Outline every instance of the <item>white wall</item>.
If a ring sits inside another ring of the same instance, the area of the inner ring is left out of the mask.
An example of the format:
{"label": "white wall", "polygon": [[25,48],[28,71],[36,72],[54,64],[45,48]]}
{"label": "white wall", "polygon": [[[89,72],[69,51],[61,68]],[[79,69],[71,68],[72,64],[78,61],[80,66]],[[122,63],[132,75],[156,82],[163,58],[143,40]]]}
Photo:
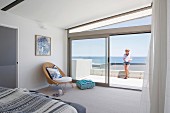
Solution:
{"label": "white wall", "polygon": [[[60,29],[55,27],[45,25],[46,29],[40,27],[39,23],[38,23],[34,21],[23,18],[9,13],[0,11],[0,25],[10,26],[19,29],[19,45],[19,50],[18,54],[19,58],[18,57],[19,63],[19,72],[18,70],[19,75],[18,77],[19,83],[19,87],[31,89],[35,89],[43,87],[47,85],[46,80],[42,71],[42,64],[47,61],[55,63],[58,66],[65,72],[66,72],[66,32],[64,29]],[[51,49],[51,56],[35,56],[35,35],[42,35],[51,37],[52,44]]]}
{"label": "white wall", "polygon": [[76,60],[72,60],[72,78],[75,79],[81,79],[82,78],[90,75],[90,71],[92,66],[92,60],[90,59],[74,59]]}

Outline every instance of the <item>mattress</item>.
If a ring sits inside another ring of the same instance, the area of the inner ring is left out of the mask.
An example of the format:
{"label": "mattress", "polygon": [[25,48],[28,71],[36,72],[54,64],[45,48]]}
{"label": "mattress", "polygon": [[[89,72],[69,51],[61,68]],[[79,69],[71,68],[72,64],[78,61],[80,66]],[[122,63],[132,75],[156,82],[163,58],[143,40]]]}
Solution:
{"label": "mattress", "polygon": [[70,105],[66,103],[59,100],[53,99],[46,96],[42,94],[33,93],[25,89],[21,89],[15,88],[17,89],[11,89],[0,87],[0,113],[78,113],[76,109]]}

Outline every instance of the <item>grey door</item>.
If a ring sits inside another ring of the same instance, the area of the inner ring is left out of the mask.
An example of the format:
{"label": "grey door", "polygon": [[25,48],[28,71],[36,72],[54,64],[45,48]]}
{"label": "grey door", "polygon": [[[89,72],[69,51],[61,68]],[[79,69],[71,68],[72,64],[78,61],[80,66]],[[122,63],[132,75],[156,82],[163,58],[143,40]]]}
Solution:
{"label": "grey door", "polygon": [[0,85],[1,87],[16,88],[17,86],[17,72],[16,74],[17,66],[17,37],[18,33],[17,35],[17,29],[10,28],[6,27],[0,26]]}

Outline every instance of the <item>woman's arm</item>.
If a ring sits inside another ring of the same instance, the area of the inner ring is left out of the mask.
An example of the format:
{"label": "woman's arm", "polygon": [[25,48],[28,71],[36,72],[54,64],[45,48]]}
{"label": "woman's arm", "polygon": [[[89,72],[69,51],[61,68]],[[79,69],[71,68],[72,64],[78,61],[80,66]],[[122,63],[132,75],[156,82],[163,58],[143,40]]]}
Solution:
{"label": "woman's arm", "polygon": [[129,58],[128,62],[131,62],[132,60],[130,55]]}
{"label": "woman's arm", "polygon": [[126,62],[126,56],[124,54],[123,59],[123,61]]}

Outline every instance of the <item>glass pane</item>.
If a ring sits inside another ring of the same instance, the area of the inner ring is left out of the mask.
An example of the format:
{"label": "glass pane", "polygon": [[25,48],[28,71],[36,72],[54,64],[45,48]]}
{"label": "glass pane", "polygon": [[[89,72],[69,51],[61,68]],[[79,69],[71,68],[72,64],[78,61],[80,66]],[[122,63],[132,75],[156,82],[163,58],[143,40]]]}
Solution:
{"label": "glass pane", "polygon": [[100,30],[107,29],[118,28],[127,27],[138,26],[147,25],[151,25],[151,16],[147,16],[147,17],[140,18],[127,21],[119,23],[106,26],[93,29],[94,30]]}
{"label": "glass pane", "polygon": [[[146,64],[146,58],[148,53],[150,42],[151,33],[145,33],[143,34],[136,34],[124,35],[110,36],[110,85],[113,86],[120,87],[140,89],[142,88],[143,80],[144,73]],[[125,50],[128,49],[130,50],[129,54],[125,55]],[[125,65],[124,62],[128,63],[129,61],[130,63],[130,65]],[[125,66],[127,66],[127,71],[125,70]],[[124,79],[127,76],[130,78]],[[123,59],[126,58],[125,60]]]}
{"label": "glass pane", "polygon": [[[146,18],[147,21],[147,15],[148,16],[151,16],[152,14],[152,8],[150,8],[148,9],[143,10],[128,14],[120,16],[115,17],[117,18],[112,18],[97,22],[89,24],[88,24],[84,26],[77,27],[69,30],[69,33],[72,33],[86,31],[93,30],[106,29],[110,29],[108,28],[107,27],[114,28],[119,28],[117,27],[111,26],[114,25],[121,23],[126,24],[126,22],[130,21],[137,20],[140,18]],[[146,24],[142,24],[137,22],[136,21],[135,26],[145,25]],[[144,21],[141,23],[146,23],[144,22],[145,19],[140,21]],[[123,27],[128,26],[126,25],[124,26],[123,24]],[[148,22],[150,23],[151,19]],[[148,18],[148,19],[151,18],[151,17]],[[105,26],[106,26],[106,27],[102,27]],[[152,24],[150,24],[148,24],[150,25]]]}
{"label": "glass pane", "polygon": [[72,75],[73,79],[79,80],[84,79],[90,79],[94,81],[94,82],[105,83],[105,79],[106,67],[105,69],[106,59],[106,39],[104,38],[97,38],[93,39],[73,40],[72,43]]}

